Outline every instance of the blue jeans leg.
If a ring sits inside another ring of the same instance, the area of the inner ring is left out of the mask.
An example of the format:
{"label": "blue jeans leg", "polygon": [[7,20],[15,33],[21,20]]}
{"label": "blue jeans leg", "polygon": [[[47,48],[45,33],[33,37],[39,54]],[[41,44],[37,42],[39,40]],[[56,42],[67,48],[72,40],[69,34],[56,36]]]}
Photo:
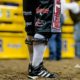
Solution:
{"label": "blue jeans leg", "polygon": [[58,35],[57,33],[56,40],[56,46],[57,44],[56,49],[57,47],[56,52],[56,60],[60,60],[61,58],[61,48],[62,42],[61,37],[61,33],[59,33]]}
{"label": "blue jeans leg", "polygon": [[56,58],[56,43],[55,38],[56,40],[56,34],[53,34],[49,40],[48,45],[49,43],[50,55],[50,60],[52,60]]}

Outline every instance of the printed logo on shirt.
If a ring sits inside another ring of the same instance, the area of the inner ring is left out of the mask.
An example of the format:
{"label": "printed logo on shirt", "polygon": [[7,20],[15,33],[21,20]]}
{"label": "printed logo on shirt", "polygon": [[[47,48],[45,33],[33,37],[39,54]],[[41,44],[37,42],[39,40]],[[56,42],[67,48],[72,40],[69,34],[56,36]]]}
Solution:
{"label": "printed logo on shirt", "polygon": [[39,6],[36,10],[36,13],[39,14],[48,14],[49,13],[49,9],[47,8],[39,8]]}
{"label": "printed logo on shirt", "polygon": [[35,24],[35,26],[40,27],[44,25],[45,25],[45,21],[44,20],[36,19]]}

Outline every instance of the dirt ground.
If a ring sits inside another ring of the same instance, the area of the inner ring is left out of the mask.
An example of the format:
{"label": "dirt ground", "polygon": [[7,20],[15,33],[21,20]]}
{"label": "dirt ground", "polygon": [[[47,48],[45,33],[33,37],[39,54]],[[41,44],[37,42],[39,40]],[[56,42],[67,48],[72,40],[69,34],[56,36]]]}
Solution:
{"label": "dirt ground", "polygon": [[[44,63],[45,61],[44,65],[52,72],[55,72],[59,74],[60,78],[58,79],[36,79],[39,80],[80,80],[80,66],[77,66],[79,64],[80,65],[80,59],[63,59],[60,61],[51,61],[45,60]],[[0,80],[29,80],[27,77],[27,69],[29,61],[27,60],[0,60]]]}

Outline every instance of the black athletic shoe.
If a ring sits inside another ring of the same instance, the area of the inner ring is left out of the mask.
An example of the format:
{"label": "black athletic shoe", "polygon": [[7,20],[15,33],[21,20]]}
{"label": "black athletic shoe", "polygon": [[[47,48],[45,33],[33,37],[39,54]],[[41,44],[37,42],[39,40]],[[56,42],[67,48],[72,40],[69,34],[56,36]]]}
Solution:
{"label": "black athletic shoe", "polygon": [[58,75],[54,73],[55,74],[53,74],[48,71],[46,71],[48,70],[43,67],[43,63],[42,62],[39,66],[35,67],[34,67],[31,65],[29,65],[28,78],[34,80],[35,80],[40,77],[49,78],[56,78]]}

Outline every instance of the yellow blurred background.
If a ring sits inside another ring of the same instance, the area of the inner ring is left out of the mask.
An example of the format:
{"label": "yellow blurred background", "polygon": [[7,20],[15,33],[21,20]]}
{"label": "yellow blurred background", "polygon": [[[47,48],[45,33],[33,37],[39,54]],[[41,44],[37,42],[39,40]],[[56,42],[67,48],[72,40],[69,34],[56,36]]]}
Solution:
{"label": "yellow blurred background", "polygon": [[[0,0],[0,59],[4,59],[8,58],[12,59],[13,58],[17,58],[19,59],[24,58],[28,59],[29,57],[28,45],[26,43],[25,45],[25,40],[27,36],[26,32],[25,31],[25,23],[23,17],[23,7],[22,0]],[[76,51],[75,50],[75,46],[74,31],[74,24],[71,18],[68,10],[66,10],[65,13],[67,16],[67,17],[64,22],[64,25],[62,27],[62,58],[74,58],[75,56]],[[44,58],[48,58],[50,54],[49,53],[49,49],[47,48],[44,54]],[[66,0],[66,2],[70,2],[70,0]],[[14,5],[13,6],[11,5],[10,4],[10,3]]]}

